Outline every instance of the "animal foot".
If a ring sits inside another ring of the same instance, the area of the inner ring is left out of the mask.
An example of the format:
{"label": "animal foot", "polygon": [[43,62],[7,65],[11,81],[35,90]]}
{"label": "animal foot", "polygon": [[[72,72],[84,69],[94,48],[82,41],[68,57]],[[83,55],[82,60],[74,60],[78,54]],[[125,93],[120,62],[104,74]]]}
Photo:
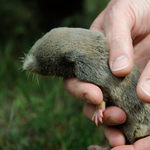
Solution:
{"label": "animal foot", "polygon": [[102,119],[103,117],[103,113],[105,110],[105,101],[102,101],[102,103],[100,105],[96,106],[96,110],[92,118],[92,121],[95,121],[96,126],[98,126],[98,122],[99,120],[102,124],[103,123]]}

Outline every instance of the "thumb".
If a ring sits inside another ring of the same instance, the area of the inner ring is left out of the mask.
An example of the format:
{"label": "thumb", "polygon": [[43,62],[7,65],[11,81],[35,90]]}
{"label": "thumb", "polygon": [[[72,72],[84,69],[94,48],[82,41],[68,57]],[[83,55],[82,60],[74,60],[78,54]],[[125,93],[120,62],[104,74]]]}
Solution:
{"label": "thumb", "polygon": [[89,29],[96,30],[103,32],[107,38],[108,43],[110,51],[109,54],[109,65],[111,70],[114,75],[119,76],[124,76],[128,74],[129,74],[132,69],[133,63],[133,48],[131,35],[131,31],[134,25],[134,15],[130,9],[129,5],[127,1],[110,1],[110,2],[106,8],[95,20]]}
{"label": "thumb", "polygon": [[111,70],[114,75],[122,77],[123,76],[127,76],[125,75],[129,74],[132,69],[133,63],[133,48],[131,36],[132,21],[122,12],[118,13],[120,14],[114,14],[115,17],[109,15],[110,17],[109,16],[106,22],[105,29],[105,33],[108,41],[109,49],[109,65]]}

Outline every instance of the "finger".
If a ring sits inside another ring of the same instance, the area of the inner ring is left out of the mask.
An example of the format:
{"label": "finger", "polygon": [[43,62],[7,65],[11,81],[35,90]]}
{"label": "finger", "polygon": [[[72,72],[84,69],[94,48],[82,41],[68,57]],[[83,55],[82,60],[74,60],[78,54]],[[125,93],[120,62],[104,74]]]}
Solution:
{"label": "finger", "polygon": [[103,25],[104,17],[106,13],[106,9],[100,13],[96,19],[95,19],[90,27],[90,30],[102,31],[100,32],[104,33]]}
{"label": "finger", "polygon": [[114,148],[110,149],[113,150],[149,150],[150,148],[150,136],[149,136],[145,138],[143,138],[134,143],[134,145],[128,145],[118,146]]}
{"label": "finger", "polygon": [[147,137],[142,139],[141,139],[134,143],[134,150],[149,150],[150,148],[150,136]]}
{"label": "finger", "polygon": [[137,150],[135,149],[134,149],[133,145],[125,145],[123,146],[118,146],[114,148],[110,149],[113,150]]}
{"label": "finger", "polygon": [[103,25],[105,17],[105,16],[110,9],[111,7],[115,2],[116,1],[110,1],[107,6],[98,16],[93,22],[91,26],[90,25],[90,30],[102,31],[100,32],[104,33],[105,36]]}
{"label": "finger", "polygon": [[[124,111],[120,108],[115,106],[110,106],[109,108],[108,106],[104,112],[103,117],[103,124],[99,122],[99,124],[106,126],[118,125],[124,123],[126,120],[126,115]],[[83,109],[83,113],[86,118],[92,121],[92,118],[94,113],[96,109],[95,106],[88,103],[85,103]]]}
{"label": "finger", "polygon": [[137,94],[139,98],[143,101],[147,103],[150,103],[150,61],[149,61],[146,66],[140,77],[137,87]]}
{"label": "finger", "polygon": [[88,150],[110,150],[111,147],[109,146],[105,147],[105,148],[98,145],[90,145],[88,148]]}
{"label": "finger", "polygon": [[102,102],[103,98],[103,95],[99,87],[93,84],[85,82],[80,81],[76,78],[65,78],[63,82],[64,87],[69,93],[73,95],[80,100],[86,102],[93,104],[98,105]]}
{"label": "finger", "polygon": [[133,26],[133,20],[134,22],[133,15],[128,9],[130,7],[125,7],[126,4],[127,6],[127,2],[125,1],[116,1],[116,2],[112,7],[105,17],[104,23],[103,24],[110,49],[109,55],[110,54],[109,58],[109,62],[110,68],[113,74],[117,76],[123,76],[127,75],[131,71],[133,64],[133,49],[131,35],[131,30]]}
{"label": "finger", "polygon": [[118,129],[113,127],[104,127],[104,129],[105,135],[109,142],[112,147],[121,146],[119,145],[124,145],[125,143],[125,137],[123,133]]}

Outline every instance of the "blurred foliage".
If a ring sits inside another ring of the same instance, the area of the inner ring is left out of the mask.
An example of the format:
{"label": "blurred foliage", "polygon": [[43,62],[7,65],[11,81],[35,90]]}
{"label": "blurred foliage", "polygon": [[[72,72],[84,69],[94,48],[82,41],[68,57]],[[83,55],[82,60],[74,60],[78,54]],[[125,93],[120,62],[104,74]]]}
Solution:
{"label": "blurred foliage", "polygon": [[[1,81],[0,88],[0,149],[7,150],[45,150],[56,149],[54,150],[84,149],[91,144],[98,144],[105,145],[104,135],[101,127],[97,127],[91,122],[86,119],[82,114],[83,103],[75,99],[64,90],[62,84],[62,79],[58,78],[44,77],[40,77],[28,74],[21,69],[22,64],[19,58],[24,56],[36,40],[52,28],[56,26],[64,26],[83,27],[88,28],[97,15],[104,9],[108,2],[108,0],[85,0],[80,2],[82,6],[80,9],[67,14],[66,12],[71,9],[65,11],[64,19],[60,13],[54,14],[49,10],[45,11],[50,15],[50,19],[43,19],[45,17],[41,10],[41,1],[27,0],[0,0],[0,45],[0,77]],[[76,1],[72,1],[73,6]],[[55,1],[55,2],[59,3],[59,0]],[[52,26],[50,22],[54,22]],[[60,14],[61,18],[59,18],[59,14]]]}
{"label": "blurred foliage", "polygon": [[62,23],[62,26],[73,26],[78,27],[89,28],[92,23],[94,20],[106,6],[108,4],[109,0],[83,0],[83,6],[82,4],[83,8],[82,11],[78,12],[76,12],[72,15],[68,17],[65,18]]}

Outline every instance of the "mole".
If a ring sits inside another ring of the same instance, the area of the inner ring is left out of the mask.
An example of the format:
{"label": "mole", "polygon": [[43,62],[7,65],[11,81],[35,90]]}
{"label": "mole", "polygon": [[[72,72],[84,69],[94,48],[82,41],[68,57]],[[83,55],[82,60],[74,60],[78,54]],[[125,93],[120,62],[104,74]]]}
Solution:
{"label": "mole", "polygon": [[140,73],[135,63],[131,72],[127,76],[123,77],[115,77],[110,70],[108,62],[109,48],[106,37],[100,32],[81,28],[72,28],[62,27],[60,28],[56,28],[47,33],[35,43],[29,52],[25,57],[23,65],[23,69],[40,75],[52,76],[65,77],[77,77],[79,80],[92,83],[98,86],[102,90],[103,96],[103,103],[96,107],[96,109],[92,119],[97,125],[99,120],[102,122],[103,113],[105,110],[105,106],[117,106],[124,110],[127,116],[126,122],[122,124],[117,126],[124,134],[128,145],[129,144],[133,144],[137,140],[144,137],[150,135],[150,104],[145,103],[141,101],[138,97],[136,93],[136,88]]}

